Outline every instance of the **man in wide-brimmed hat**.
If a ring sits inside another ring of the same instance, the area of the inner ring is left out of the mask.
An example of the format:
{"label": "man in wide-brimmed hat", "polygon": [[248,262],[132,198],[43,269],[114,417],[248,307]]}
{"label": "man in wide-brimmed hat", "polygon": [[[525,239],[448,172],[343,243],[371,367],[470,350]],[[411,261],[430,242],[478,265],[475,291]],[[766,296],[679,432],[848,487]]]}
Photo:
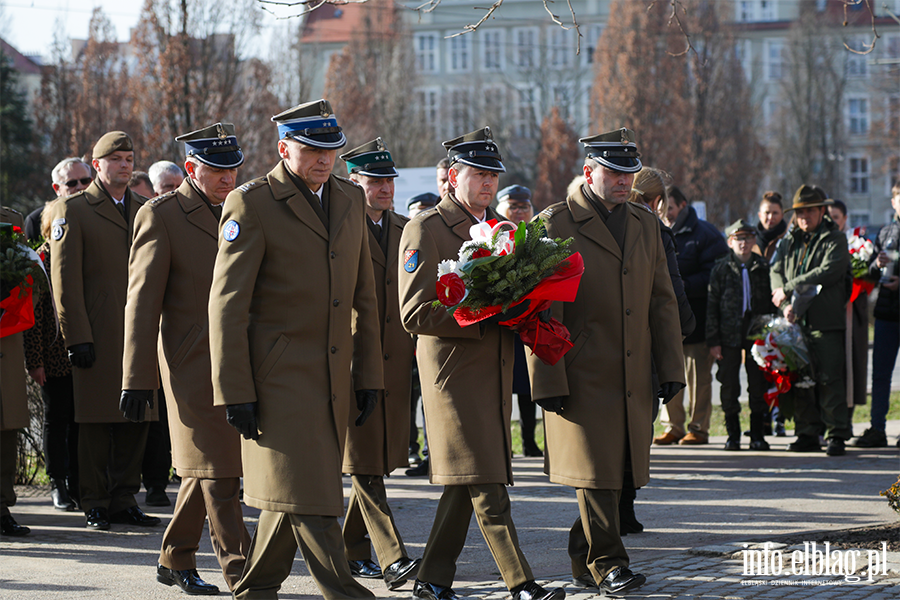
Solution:
{"label": "man in wide-brimmed hat", "polygon": [[844,372],[844,333],[846,324],[844,307],[849,298],[848,269],[850,259],[846,238],[826,214],[827,206],[834,203],[816,186],[803,185],[794,193],[793,206],[785,212],[794,211],[796,227],[784,239],[781,250],[771,272],[772,300],[787,319],[800,325],[806,337],[816,375],[814,388],[799,388],[795,386],[788,392],[794,399],[797,440],[788,449],[797,452],[820,451],[819,435],[825,433],[828,456],[843,456],[845,441],[851,437],[850,419],[846,399]]}

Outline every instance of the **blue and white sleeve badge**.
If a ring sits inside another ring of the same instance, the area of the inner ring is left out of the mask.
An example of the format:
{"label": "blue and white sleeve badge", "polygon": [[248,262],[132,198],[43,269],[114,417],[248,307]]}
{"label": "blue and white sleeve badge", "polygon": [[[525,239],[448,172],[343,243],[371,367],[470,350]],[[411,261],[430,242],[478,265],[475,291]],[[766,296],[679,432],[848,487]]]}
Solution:
{"label": "blue and white sleeve badge", "polygon": [[238,222],[234,220],[229,220],[224,226],[222,231],[222,235],[224,240],[230,242],[234,241],[240,234],[240,226]]}
{"label": "blue and white sleeve badge", "polygon": [[57,218],[52,223],[52,229],[51,236],[54,241],[59,241],[63,237],[64,231],[62,226],[66,224],[66,218]]}
{"label": "blue and white sleeve badge", "polygon": [[419,257],[418,250],[406,250],[404,257],[404,268],[406,272],[410,273],[414,272],[417,268],[419,263]]}

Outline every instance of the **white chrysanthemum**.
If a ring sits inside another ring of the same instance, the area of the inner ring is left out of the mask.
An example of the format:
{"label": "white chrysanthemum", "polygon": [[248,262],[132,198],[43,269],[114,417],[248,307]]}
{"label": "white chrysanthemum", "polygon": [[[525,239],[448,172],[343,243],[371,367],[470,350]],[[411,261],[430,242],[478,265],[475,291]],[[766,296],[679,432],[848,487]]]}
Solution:
{"label": "white chrysanthemum", "polygon": [[452,260],[444,260],[439,263],[437,270],[437,274],[438,278],[450,273],[454,273],[458,275],[458,276],[462,276],[459,266],[457,262]]}
{"label": "white chrysanthemum", "polygon": [[472,260],[472,255],[475,250],[487,247],[490,252],[490,243],[483,240],[471,240],[463,243],[459,251],[459,262],[464,263]]}

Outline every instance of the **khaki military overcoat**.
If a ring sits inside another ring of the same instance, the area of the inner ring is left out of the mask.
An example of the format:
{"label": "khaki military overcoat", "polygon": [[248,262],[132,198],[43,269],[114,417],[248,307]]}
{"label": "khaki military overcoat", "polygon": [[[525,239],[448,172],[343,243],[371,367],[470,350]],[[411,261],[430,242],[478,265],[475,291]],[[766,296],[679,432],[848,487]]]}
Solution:
{"label": "khaki military overcoat", "polygon": [[198,478],[241,477],[240,434],[227,423],[224,406],[214,406],[209,350],[208,301],[217,250],[218,222],[211,209],[186,178],[178,189],[148,202],[137,212],[129,268],[128,300],[125,309],[125,347],[122,389],[143,390],[157,388],[157,363],[160,367],[166,395],[173,464],[180,476]]}
{"label": "khaki military overcoat", "polygon": [[[87,188],[54,204],[50,245],[53,258],[51,266],[52,285],[62,333],[67,347],[77,344],[93,342],[96,360],[90,369],[73,368],[73,377],[76,423],[127,423],[119,407],[122,379],[122,361],[124,349],[124,314],[128,284],[128,266],[134,219],[147,198],[126,190],[128,220],[124,219],[96,178]],[[157,420],[158,410],[155,402],[154,409],[148,412],[147,420]]]}
{"label": "khaki military overcoat", "polygon": [[660,382],[684,382],[682,340],[677,303],[671,282],[657,218],[647,210],[628,204],[623,207],[627,212],[623,252],[594,208],[579,189],[564,202],[551,206],[540,214],[551,238],[574,238],[573,248],[583,256],[585,269],[575,302],[553,304],[554,314],[570,331],[573,348],[554,366],[547,366],[535,356],[527,354],[534,399],[566,395],[563,414],[544,412],[547,454],[545,466],[552,482],[587,489],[618,489],[622,488],[626,442],[630,449],[635,484],[638,488],[648,483],[653,402],[657,402],[657,390],[652,387],[651,360],[655,361]]}
{"label": "khaki military overcoat", "polygon": [[[437,299],[436,286],[438,262],[447,259],[456,260],[462,243],[471,239],[469,231],[474,221],[446,194],[437,206],[418,215],[405,226],[400,246],[399,273],[401,314],[404,326],[411,333],[418,334],[417,355],[429,446],[430,479],[433,484],[462,485],[493,483],[512,484],[510,427],[514,349],[514,333],[496,324],[476,324],[461,328],[444,307],[432,308],[432,302]],[[412,258],[417,262],[411,273],[405,266]],[[488,208],[486,219],[497,219],[497,214]]]}
{"label": "khaki military overcoat", "polygon": [[[209,306],[210,336],[214,398],[216,406],[257,402],[260,440],[242,440],[245,503],[258,509],[297,514],[340,516],[344,510],[341,470],[349,412],[356,412],[354,389],[383,389],[377,302],[367,232],[363,190],[351,182],[332,175],[326,184],[330,202],[328,229],[290,177],[282,161],[265,177],[252,181],[229,194],[224,206]],[[354,356],[353,322],[363,348],[358,351],[351,376],[351,360]]]}
{"label": "khaki military overcoat", "polygon": [[[387,247],[386,254],[372,232],[368,230],[368,242],[372,260],[379,315],[384,372],[384,390],[379,393],[379,400],[375,410],[362,427],[355,427],[356,411],[351,411],[343,463],[343,472],[357,475],[386,475],[396,468],[408,466],[411,378],[411,368],[415,345],[413,338],[403,327],[400,315],[397,274],[400,241],[404,226],[408,219],[391,211],[384,211],[382,225]],[[362,351],[364,345],[357,342],[358,331],[354,328],[354,351]]]}
{"label": "khaki military overcoat", "polygon": [[[24,351],[23,340],[23,333],[20,332],[0,339],[0,430],[13,430],[28,427],[30,421],[28,408]],[[24,228],[24,219],[22,215],[14,210],[4,207],[0,209],[0,222]]]}

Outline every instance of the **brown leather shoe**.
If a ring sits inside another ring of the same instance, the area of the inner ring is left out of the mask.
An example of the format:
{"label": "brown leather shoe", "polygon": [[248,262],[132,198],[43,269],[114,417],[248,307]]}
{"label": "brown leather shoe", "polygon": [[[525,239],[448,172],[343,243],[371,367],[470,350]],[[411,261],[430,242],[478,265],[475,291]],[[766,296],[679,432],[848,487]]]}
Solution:
{"label": "brown leather shoe", "polygon": [[700,445],[708,443],[708,434],[697,432],[687,432],[689,433],[679,441],[679,445]]}
{"label": "brown leather shoe", "polygon": [[653,439],[653,444],[660,445],[671,445],[676,443],[685,436],[679,435],[671,431],[669,431],[664,433],[664,434]]}

